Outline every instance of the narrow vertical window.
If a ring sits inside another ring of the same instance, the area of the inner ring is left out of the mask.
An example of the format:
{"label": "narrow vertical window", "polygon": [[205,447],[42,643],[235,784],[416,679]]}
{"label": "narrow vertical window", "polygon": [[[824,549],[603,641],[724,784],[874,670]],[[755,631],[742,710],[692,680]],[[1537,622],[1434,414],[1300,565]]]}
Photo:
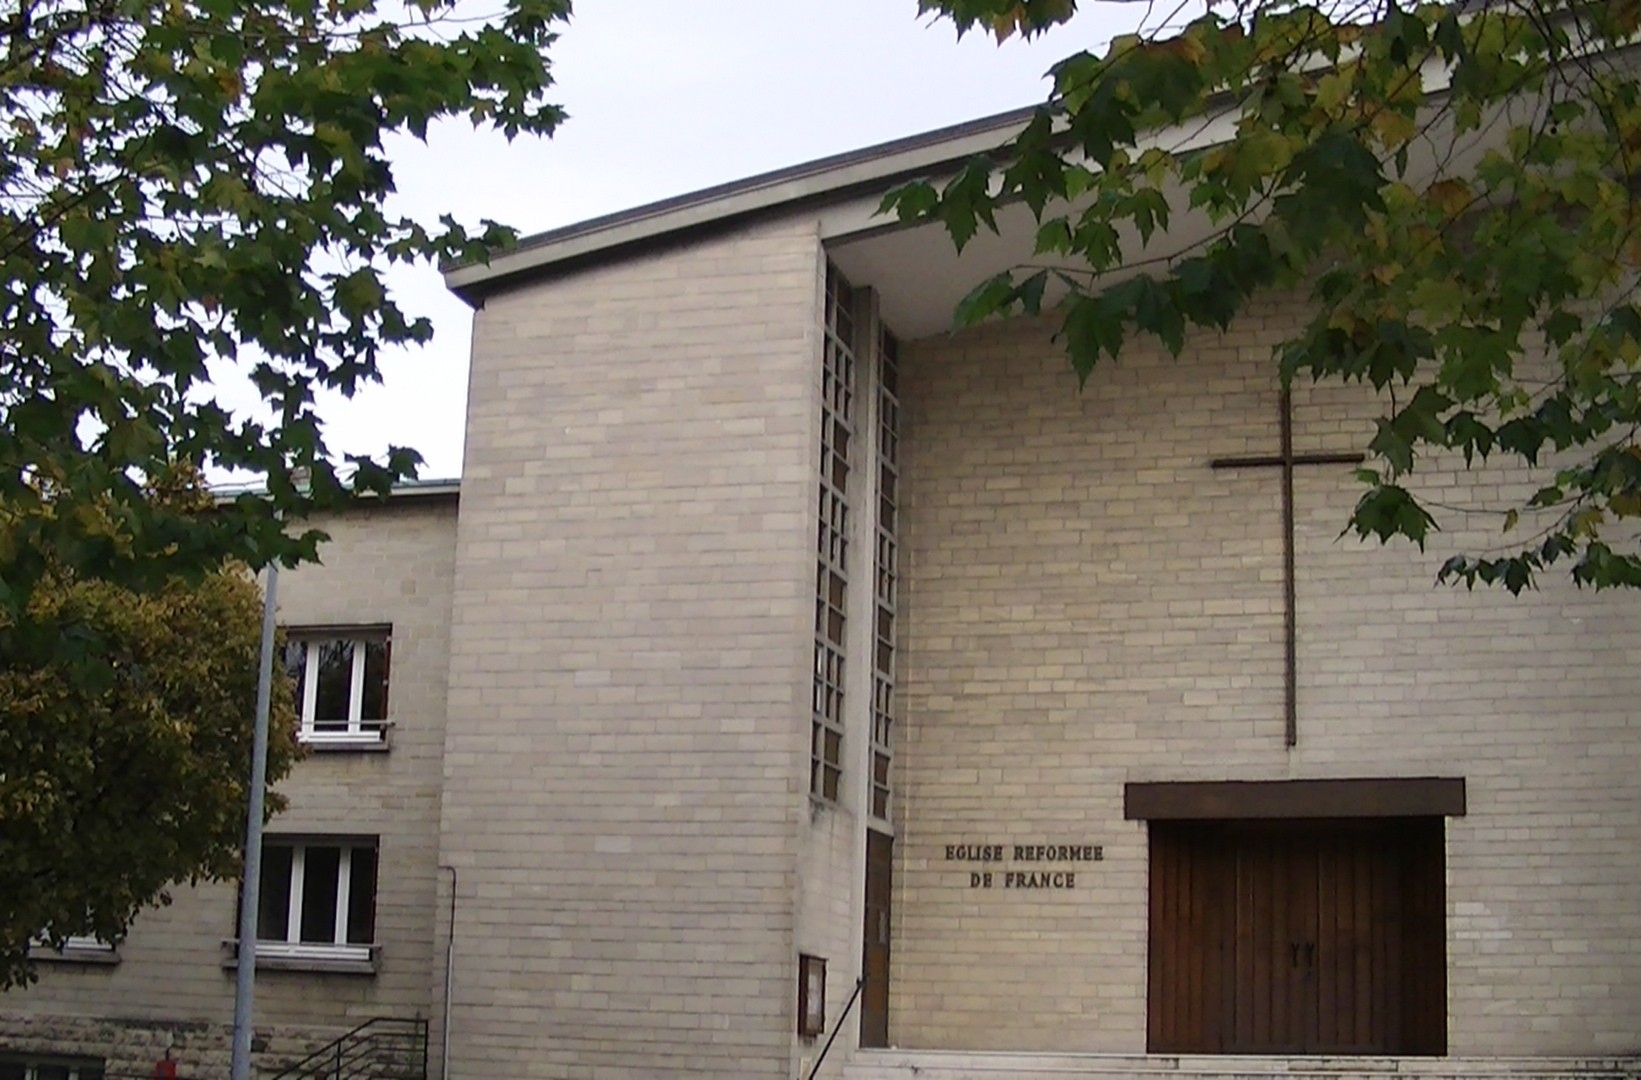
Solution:
{"label": "narrow vertical window", "polygon": [[817,549],[814,633],[815,637],[811,742],[811,793],[827,800],[837,800],[841,778],[844,713],[845,642],[849,512],[847,496],[853,435],[856,360],[853,345],[853,290],[830,264],[826,274],[825,321],[820,422],[821,450],[818,482]]}
{"label": "narrow vertical window", "polygon": [[890,815],[893,712],[892,701],[895,679],[895,629],[898,583],[899,420],[898,381],[898,343],[886,329],[880,331],[878,354],[878,433],[876,459],[878,486],[874,560],[875,602],[874,659],[872,718],[872,774],[870,810],[873,817],[887,821]]}

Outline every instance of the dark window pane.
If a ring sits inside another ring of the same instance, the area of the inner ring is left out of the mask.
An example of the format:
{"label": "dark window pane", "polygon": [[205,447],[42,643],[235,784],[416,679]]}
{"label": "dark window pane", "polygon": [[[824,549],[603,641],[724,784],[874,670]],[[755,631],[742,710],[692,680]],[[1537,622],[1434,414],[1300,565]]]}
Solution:
{"label": "dark window pane", "polygon": [[351,944],[371,944],[374,940],[374,906],[377,876],[377,850],[370,847],[358,847],[353,849],[352,857],[348,915],[347,942]]}
{"label": "dark window pane", "polygon": [[69,1080],[70,1067],[66,1065],[52,1064],[37,1064],[34,1069],[36,1080]]}
{"label": "dark window pane", "polygon": [[293,850],[290,846],[264,845],[260,879],[257,936],[259,940],[286,941],[289,910],[289,892]]}
{"label": "dark window pane", "polygon": [[294,702],[299,713],[304,702],[304,675],[306,651],[306,643],[300,640],[288,640],[285,644],[281,659],[282,665],[294,684]]}
{"label": "dark window pane", "polygon": [[365,664],[361,719],[367,721],[382,721],[387,719],[390,658],[390,639],[365,641]]}
{"label": "dark window pane", "polygon": [[300,922],[300,941],[307,943],[335,943],[335,924],[341,849],[337,847],[308,847],[306,851]]}
{"label": "dark window pane", "polygon": [[26,1074],[26,1065],[20,1061],[10,1060],[8,1061],[0,1061],[0,1080],[25,1080]]}
{"label": "dark window pane", "polygon": [[353,657],[353,645],[350,641],[329,640],[309,642],[309,647],[318,650],[317,695],[314,717],[317,725],[324,725],[328,720],[330,727],[345,726],[349,713]]}
{"label": "dark window pane", "polygon": [[79,1066],[77,1070],[77,1080],[104,1080],[104,1069],[102,1065],[83,1064]]}

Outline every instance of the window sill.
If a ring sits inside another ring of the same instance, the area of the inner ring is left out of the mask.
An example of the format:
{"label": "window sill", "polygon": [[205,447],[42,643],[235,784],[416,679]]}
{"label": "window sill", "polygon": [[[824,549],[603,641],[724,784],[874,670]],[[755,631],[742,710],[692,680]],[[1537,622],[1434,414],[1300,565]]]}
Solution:
{"label": "window sill", "polygon": [[380,727],[353,732],[303,731],[298,734],[299,743],[311,750],[318,753],[337,752],[387,752],[391,746],[390,733],[393,726],[389,723],[383,723]]}
{"label": "window sill", "polygon": [[39,963],[96,966],[113,966],[120,963],[120,956],[115,948],[102,946],[78,946],[70,944],[59,950],[43,944],[37,944],[30,947],[29,960]]}
{"label": "window sill", "polygon": [[[381,945],[322,945],[259,941],[256,946],[256,970],[358,975],[375,975],[379,968]],[[234,938],[222,942],[226,954],[221,966],[226,970],[236,969],[238,965],[238,942]]]}

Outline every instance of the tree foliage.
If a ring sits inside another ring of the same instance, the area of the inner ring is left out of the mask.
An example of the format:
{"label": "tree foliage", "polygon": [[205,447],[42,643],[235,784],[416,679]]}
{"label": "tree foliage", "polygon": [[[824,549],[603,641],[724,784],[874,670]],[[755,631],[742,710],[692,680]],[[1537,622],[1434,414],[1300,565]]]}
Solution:
{"label": "tree foliage", "polygon": [[[507,133],[549,133],[563,115],[543,97],[550,83],[545,55],[570,0],[506,0],[489,20],[457,16],[456,0],[14,0],[0,6],[0,580],[0,608],[23,613],[31,590],[53,567],[138,588],[240,559],[254,565],[313,557],[317,532],[286,536],[277,521],[344,500],[347,488],[379,492],[415,467],[414,452],[392,447],[384,460],[332,461],[314,405],[319,389],[349,394],[376,377],[383,347],[427,340],[430,324],[399,309],[384,287],[383,270],[396,262],[481,257],[511,235],[490,223],[475,235],[449,218],[428,226],[392,212],[393,173],[383,149],[383,136],[402,131],[421,138],[440,117],[466,117]],[[177,463],[266,474],[273,499],[245,498],[214,516],[182,515],[144,497],[144,483]],[[211,364],[249,376],[268,407],[270,419],[231,415],[211,397]],[[300,493],[289,478],[296,467],[311,475],[311,489]]]}
{"label": "tree foliage", "polygon": [[[1275,350],[1281,376],[1366,381],[1390,402],[1368,449],[1373,456],[1349,527],[1362,536],[1411,538],[1422,546],[1438,519],[1407,481],[1422,455],[1457,453],[1468,463],[1506,456],[1549,471],[1544,484],[1520,505],[1493,507],[1505,530],[1498,549],[1451,558],[1440,577],[1524,589],[1548,566],[1564,563],[1579,584],[1641,586],[1635,519],[1641,516],[1641,307],[1635,286],[1641,262],[1641,101],[1633,50],[1641,20],[1641,1],[1499,0],[1489,4],[1251,0],[1212,7],[1182,26],[1117,38],[1101,52],[1072,55],[1052,69],[1053,95],[1010,144],[945,181],[905,184],[884,201],[904,219],[943,221],[960,248],[1007,205],[1025,203],[1035,216],[1037,261],[981,283],[958,309],[960,323],[1057,304],[1069,358],[1082,379],[1141,332],[1179,353],[1191,328],[1226,328],[1258,295],[1278,289],[1308,295],[1310,316]],[[1076,4],[1059,0],[920,0],[966,29],[1034,33],[1069,16]],[[1170,225],[1206,217],[1201,242],[1170,247]]]}
{"label": "tree foliage", "polygon": [[[118,942],[136,913],[172,884],[238,877],[244,829],[261,626],[261,594],[245,570],[229,567],[191,584],[178,580],[142,594],[105,582],[48,575],[32,593],[28,614],[32,626],[51,636],[32,648],[15,633],[0,637],[0,989],[29,979],[28,949],[60,945],[71,934]],[[297,752],[290,681],[281,674],[274,684],[268,771],[270,782],[287,774]]]}

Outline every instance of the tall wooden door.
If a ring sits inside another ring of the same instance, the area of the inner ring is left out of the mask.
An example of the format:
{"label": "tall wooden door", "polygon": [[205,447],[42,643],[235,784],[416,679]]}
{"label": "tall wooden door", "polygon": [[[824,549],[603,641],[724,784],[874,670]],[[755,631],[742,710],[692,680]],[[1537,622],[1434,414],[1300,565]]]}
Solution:
{"label": "tall wooden door", "polygon": [[892,893],[892,836],[875,831],[868,830],[865,881],[863,971],[864,983],[861,994],[860,1045],[866,1047],[888,1047],[891,897]]}
{"label": "tall wooden door", "polygon": [[1272,822],[1153,822],[1148,1044],[1154,1052],[1439,1054],[1445,1052],[1445,918],[1442,818]]}

